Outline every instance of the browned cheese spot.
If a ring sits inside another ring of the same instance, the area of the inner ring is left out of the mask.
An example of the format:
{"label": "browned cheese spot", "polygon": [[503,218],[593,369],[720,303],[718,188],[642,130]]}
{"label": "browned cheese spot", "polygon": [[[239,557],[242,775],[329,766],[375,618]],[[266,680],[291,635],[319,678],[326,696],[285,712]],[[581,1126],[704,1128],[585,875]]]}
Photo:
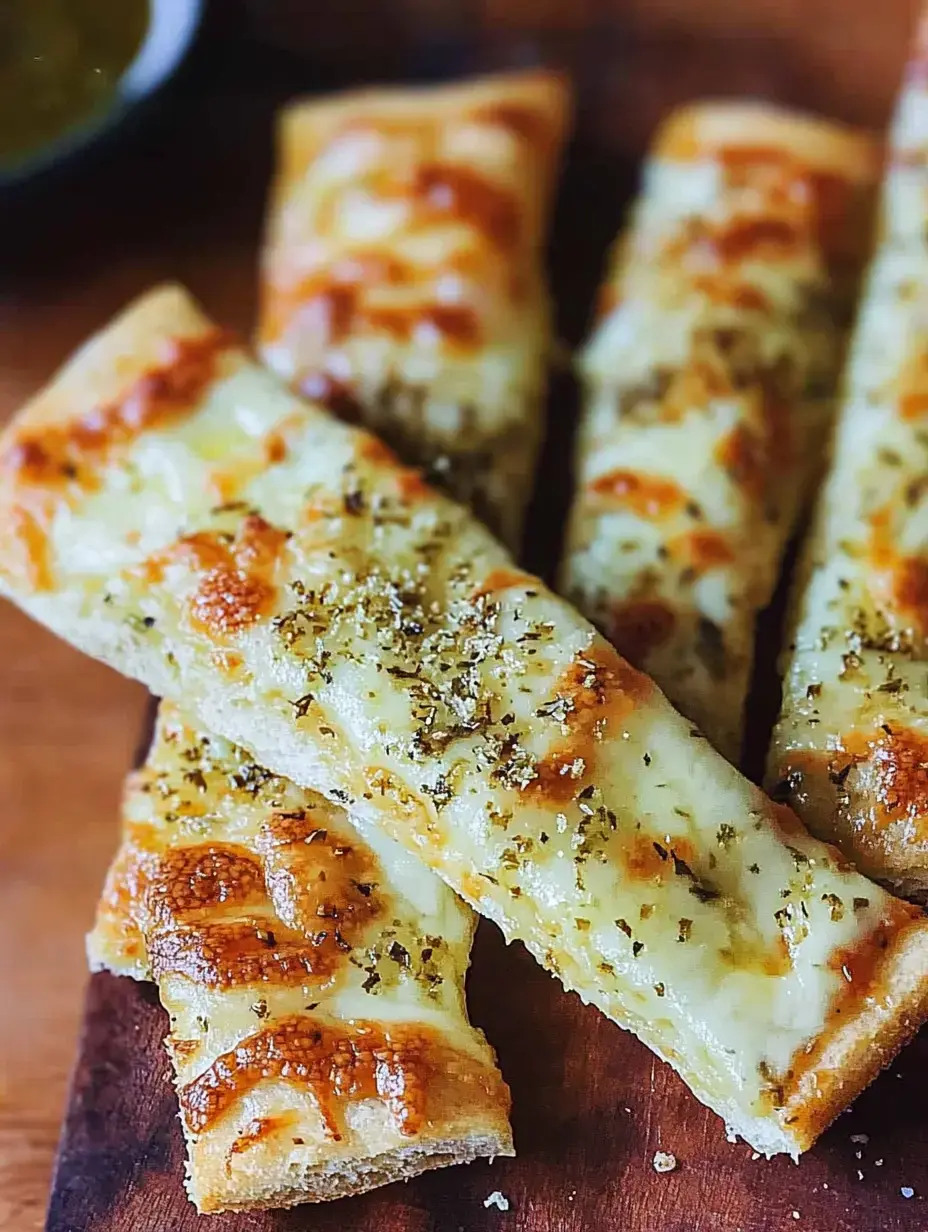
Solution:
{"label": "browned cheese spot", "polygon": [[189,601],[189,617],[194,627],[205,633],[214,641],[223,641],[243,632],[271,610],[278,593],[273,579],[290,534],[273,526],[256,514],[250,514],[242,520],[233,537],[210,531],[197,532],[184,537],[166,551],[148,560],[143,569],[147,581],[160,582],[168,565],[178,561],[187,562],[199,575],[198,585]]}
{"label": "browned cheese spot", "polygon": [[859,260],[864,244],[867,221],[866,198],[850,178],[808,164],[789,149],[775,146],[719,145],[700,143],[693,133],[689,141],[685,138],[667,153],[672,157],[713,159],[721,165],[727,190],[750,190],[759,205],[714,226],[693,239],[723,265],[737,265],[750,259],[765,260],[788,259],[810,244],[822,254],[830,265],[839,267]]}
{"label": "browned cheese spot", "polygon": [[451,219],[465,223],[484,236],[491,245],[503,251],[511,249],[518,244],[521,222],[521,211],[512,191],[493,183],[479,173],[465,166],[446,162],[434,161],[423,164],[417,170],[412,188],[413,195],[421,205],[429,222]]}
{"label": "browned cheese spot", "polygon": [[857,765],[858,775],[855,790],[866,794],[871,806],[862,812],[860,829],[865,838],[868,832],[876,835],[887,826],[904,820],[909,823],[909,839],[914,843],[924,841],[928,834],[928,737],[910,727],[886,725],[870,733],[856,731],[847,734],[842,738],[843,752],[834,754],[832,774],[833,778],[850,763]]}
{"label": "browned cheese spot", "polygon": [[730,306],[740,310],[762,313],[769,312],[771,306],[768,297],[757,288],[721,275],[708,273],[694,277],[693,282],[694,289],[702,293],[714,304]]}
{"label": "browned cheese spot", "polygon": [[173,1056],[178,1064],[183,1064],[196,1056],[200,1049],[202,1042],[198,1039],[179,1039],[169,1035],[167,1039],[167,1044]]}
{"label": "browned cheese spot", "polygon": [[404,504],[412,504],[416,503],[432,491],[419,469],[404,465],[394,451],[376,436],[367,432],[359,432],[357,438],[357,453],[360,461],[374,466],[381,470],[391,478],[397,498]]}
{"label": "browned cheese spot", "polygon": [[178,921],[192,922],[214,916],[217,908],[255,906],[266,900],[262,866],[247,849],[236,845],[212,844],[169,848],[161,856],[151,874],[144,895],[147,927],[163,927]]}
{"label": "browned cheese spot", "polygon": [[214,328],[198,337],[165,341],[162,360],[135,380],[118,400],[93,408],[71,422],[44,425],[35,431],[25,430],[13,440],[0,461],[0,469],[14,476],[21,485],[57,489],[74,487],[94,488],[100,471],[118,448],[126,447],[145,432],[174,422],[195,410],[207,387],[214,381],[220,356],[236,344],[228,332]]}
{"label": "browned cheese spot", "polygon": [[289,927],[308,936],[326,932],[326,948],[337,954],[339,948],[350,947],[364,928],[385,909],[380,891],[383,875],[376,856],[357,835],[333,824],[332,813],[328,810],[321,820],[315,820],[313,809],[302,812],[272,814],[259,835],[257,845],[264,858],[267,889],[278,917]]}
{"label": "browned cheese spot", "polygon": [[555,687],[554,696],[568,704],[562,728],[567,727],[568,734],[557,741],[551,751],[537,763],[534,778],[523,791],[548,803],[559,803],[573,798],[594,770],[599,741],[614,724],[619,723],[652,694],[654,686],[652,681],[634,668],[604,641],[576,656]]}
{"label": "browned cheese spot", "polygon": [[12,562],[7,568],[33,591],[47,590],[53,585],[48,538],[56,507],[61,501],[69,505],[99,485],[101,472],[119,452],[126,449],[144,432],[173,423],[196,410],[206,388],[214,381],[220,356],[235,344],[230,334],[213,328],[199,337],[165,341],[161,361],[136,379],[116,401],[91,408],[73,420],[23,428],[12,437],[0,459],[0,477],[10,488],[10,503],[2,535],[10,541]]}
{"label": "browned cheese spot", "polygon": [[895,625],[912,631],[922,638],[928,638],[928,560],[920,556],[905,556],[897,547],[891,508],[883,507],[870,516],[871,529],[868,556],[871,567],[871,587],[874,597],[890,621]]}
{"label": "browned cheese spot", "polygon": [[275,1134],[292,1126],[296,1122],[296,1118],[291,1112],[273,1117],[266,1116],[253,1118],[233,1143],[230,1149],[230,1154],[239,1154],[256,1146]]}
{"label": "browned cheese spot", "polygon": [[151,877],[157,866],[157,857],[151,849],[151,838],[148,826],[128,827],[115,857],[108,870],[97,910],[97,927],[103,929],[109,940],[117,940],[121,951],[127,957],[141,957],[144,953],[144,941],[139,917],[141,908]]}
{"label": "browned cheese spot", "polygon": [[479,123],[491,125],[505,129],[529,145],[546,146],[551,144],[555,135],[554,130],[547,116],[538,109],[524,102],[501,101],[482,105],[472,111],[473,119]]}
{"label": "browned cheese spot", "polygon": [[263,983],[291,985],[328,979],[333,970],[335,954],[324,937],[318,946],[278,922],[274,916],[268,916],[178,926],[152,932],[147,939],[153,977],[158,980],[170,975],[180,975],[197,984],[212,988],[226,988]]}
{"label": "browned cheese spot", "polygon": [[496,595],[506,590],[541,585],[537,578],[518,570],[506,568],[499,568],[491,571],[473,593],[472,598],[475,600]]}
{"label": "browned cheese spot", "polygon": [[730,535],[723,532],[710,530],[695,530],[673,538],[667,545],[671,557],[682,562],[698,575],[730,564],[736,559]]}
{"label": "browned cheese spot", "polygon": [[397,341],[408,343],[425,329],[448,345],[463,349],[474,349],[481,341],[480,321],[475,309],[467,305],[449,305],[438,303],[419,303],[414,306],[377,305],[369,303],[362,284],[327,282],[317,274],[289,295],[298,305],[291,313],[308,326],[329,346],[336,346],[352,335],[373,331],[387,333]]}
{"label": "browned cheese spot", "polygon": [[30,508],[23,504],[15,504],[9,511],[9,515],[0,531],[0,547],[7,562],[3,568],[17,581],[21,580],[33,592],[48,590],[53,587],[53,571],[51,563],[47,527],[49,519],[40,508]]}
{"label": "browned cheese spot", "polygon": [[190,1132],[201,1135],[261,1081],[282,1079],[310,1089],[318,1103],[328,1137],[338,1141],[344,1134],[344,1106],[351,1101],[378,1100],[386,1106],[399,1132],[412,1137],[420,1131],[429,1111],[430,1093],[438,1090],[462,1103],[500,1089],[503,1083],[494,1072],[478,1062],[450,1048],[429,1028],[399,1024],[389,1028],[361,1021],[330,1026],[304,1015],[284,1020],[243,1040],[235,1049],[219,1057],[205,1072],[178,1092],[182,1114]]}
{"label": "browned cheese spot", "polygon": [[681,836],[675,836],[671,843],[656,841],[654,837],[639,830],[624,837],[620,852],[628,880],[659,884],[669,880],[675,875],[675,868],[680,860],[691,868],[697,867],[698,853],[691,841]]}
{"label": "browned cheese spot", "polygon": [[899,415],[902,419],[910,422],[920,420],[928,411],[928,348],[923,342],[916,346],[908,357],[899,378],[898,402]]}
{"label": "browned cheese spot", "polygon": [[133,909],[145,933],[154,978],[178,974],[204,986],[221,988],[260,983],[293,984],[328,979],[347,958],[360,930],[382,909],[375,859],[360,841],[312,825],[308,814],[273,814],[258,838],[259,856],[233,843],[169,848],[151,865],[144,885],[134,890]]}
{"label": "browned cheese spot", "polygon": [[640,517],[655,521],[669,517],[679,512],[686,505],[687,495],[679,485],[674,481],[629,470],[617,469],[594,479],[589,488],[590,492],[610,505],[629,509]]}
{"label": "browned cheese spot", "polygon": [[742,487],[753,500],[761,500],[767,488],[768,476],[767,450],[762,439],[743,424],[738,424],[720,441],[715,451],[715,460],[738,486]]}

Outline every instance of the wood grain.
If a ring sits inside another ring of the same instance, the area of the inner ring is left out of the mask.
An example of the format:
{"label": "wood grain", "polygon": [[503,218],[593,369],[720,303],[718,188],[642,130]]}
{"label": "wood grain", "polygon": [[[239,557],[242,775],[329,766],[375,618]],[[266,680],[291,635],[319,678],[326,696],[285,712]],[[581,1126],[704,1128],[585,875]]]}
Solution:
{"label": "wood grain", "polygon": [[[363,77],[436,76],[540,59],[571,65],[581,86],[580,126],[561,194],[552,260],[563,337],[580,338],[605,247],[618,225],[648,133],[668,106],[693,94],[756,93],[876,125],[883,124],[895,89],[915,0],[581,0],[397,0],[390,5],[354,0],[319,7],[294,0],[229,0],[215,10],[188,72],[162,110],[123,150],[0,208],[0,419],[12,411],[91,330],[154,280],[180,278],[220,319],[247,332],[252,318],[255,256],[270,160],[272,110],[286,96]],[[470,987],[474,1014],[497,1045],[515,1095],[518,1160],[437,1174],[360,1200],[284,1215],[198,1218],[182,1196],[180,1138],[160,1040],[164,1023],[150,991],[100,975],[92,981],[48,1224],[50,1232],[164,1232],[383,1227],[383,1232],[481,1231],[540,1232],[814,1228],[831,1232],[897,1232],[926,1226],[925,1039],[920,1040],[801,1165],[754,1162],[646,1051],[560,989],[517,948],[507,951],[491,928],[481,928]],[[142,720],[142,691],[68,650],[6,607],[0,609],[0,966],[8,1008],[0,1020],[0,1227],[14,1232],[40,1226],[84,981],[82,939],[115,837],[117,792]],[[529,564],[544,569],[554,557],[567,495],[564,459],[571,432],[572,389],[562,380],[553,387],[546,468],[533,516]],[[658,1147],[678,1154],[679,1170],[657,1177],[649,1162]],[[497,1187],[513,1202],[508,1214],[483,1208],[483,1198]]]}

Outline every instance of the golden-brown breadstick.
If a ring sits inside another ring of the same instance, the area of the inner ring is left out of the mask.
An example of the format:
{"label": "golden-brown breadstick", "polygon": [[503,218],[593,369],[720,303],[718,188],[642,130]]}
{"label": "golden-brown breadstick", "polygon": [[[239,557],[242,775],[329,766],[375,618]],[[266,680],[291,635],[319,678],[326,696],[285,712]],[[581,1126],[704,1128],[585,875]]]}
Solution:
{"label": "golden-brown breadstick", "polygon": [[803,1151],[928,1016],[928,920],[858,874],[735,771],[568,603],[523,572],[468,510],[430,489],[376,440],[302,401],[230,344],[179,290],[150,293],[83,349],[0,435],[0,589],[60,635],[183,704],[202,726],[248,749],[257,762],[344,805],[352,818],[398,841],[584,998],[645,1040],[739,1133],[765,1153]]}
{"label": "golden-brown breadstick", "polygon": [[283,111],[279,125],[277,178],[273,191],[264,253],[259,338],[262,358],[293,386],[349,420],[365,423],[474,510],[515,549],[518,545],[541,435],[550,325],[543,266],[545,235],[569,106],[566,82],[551,72],[509,74],[441,87],[385,88],[296,104]]}
{"label": "golden-brown breadstick", "polygon": [[603,295],[602,313],[581,360],[586,393],[577,457],[577,493],[571,517],[561,587],[633,663],[652,674],[673,701],[732,762],[739,759],[744,705],[753,661],[755,618],[772,596],[784,549],[817,467],[831,407],[856,270],[864,254],[868,197],[875,177],[875,144],[861,132],[767,106],[740,102],[692,105],[670,117],[657,136],[630,226],[615,251]]}
{"label": "golden-brown breadstick", "polygon": [[109,873],[88,948],[91,967],[155,980],[172,1025],[168,1037],[187,1148],[187,1190],[200,1211],[291,1205],[346,1196],[433,1168],[512,1152],[508,1093],[485,1039],[467,1020],[463,990],[475,918],[447,886],[400,847],[374,832],[361,836],[340,807],[265,770],[229,742],[190,727],[171,704],[162,702],[152,748],[142,769],[130,776],[125,793],[123,842]]}
{"label": "golden-brown breadstick", "polygon": [[796,587],[790,647],[785,659],[783,706],[770,751],[769,779],[815,832],[837,843],[864,871],[912,897],[928,899],[928,403],[928,89],[928,25],[926,21],[901,93],[884,181],[879,244],[869,275],[848,367],[831,468],[823,490]]}

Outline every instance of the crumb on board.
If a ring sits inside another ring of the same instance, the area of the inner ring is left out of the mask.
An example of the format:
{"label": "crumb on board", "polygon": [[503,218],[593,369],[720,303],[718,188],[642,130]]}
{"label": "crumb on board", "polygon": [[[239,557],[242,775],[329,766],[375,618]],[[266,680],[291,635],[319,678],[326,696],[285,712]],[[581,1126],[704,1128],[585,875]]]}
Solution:
{"label": "crumb on board", "polygon": [[850,1136],[850,1141],[855,1144],[866,1145],[869,1140],[869,1136],[864,1133],[855,1133]]}
{"label": "crumb on board", "polygon": [[857,1177],[859,1181],[863,1181],[864,1179],[864,1173],[859,1168],[857,1171]]}
{"label": "crumb on board", "polygon": [[653,1155],[652,1165],[655,1171],[659,1173],[668,1173],[673,1171],[677,1166],[677,1160],[674,1154],[670,1152],[658,1151]]}
{"label": "crumb on board", "polygon": [[492,1205],[496,1207],[501,1211],[508,1211],[510,1208],[509,1200],[498,1190],[494,1190],[484,1201],[484,1207],[489,1209]]}
{"label": "crumb on board", "polygon": [[793,1219],[798,1221],[801,1218],[799,1210],[793,1209],[791,1213]]}
{"label": "crumb on board", "polygon": [[880,1158],[874,1161],[876,1166],[879,1167],[883,1166],[884,1162],[884,1158]]}
{"label": "crumb on board", "polygon": [[761,1158],[760,1153],[752,1150],[751,1159],[753,1162]]}
{"label": "crumb on board", "polygon": [[915,1189],[909,1186],[901,1186],[900,1192],[903,1198],[910,1199],[915,1196]]}

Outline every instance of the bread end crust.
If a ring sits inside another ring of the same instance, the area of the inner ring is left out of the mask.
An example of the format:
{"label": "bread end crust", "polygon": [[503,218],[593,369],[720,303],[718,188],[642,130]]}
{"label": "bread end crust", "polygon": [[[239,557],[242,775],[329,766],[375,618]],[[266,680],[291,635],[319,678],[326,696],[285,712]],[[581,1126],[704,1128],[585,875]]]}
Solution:
{"label": "bread end crust", "polygon": [[653,156],[659,159],[687,161],[717,157],[721,151],[754,148],[771,148],[781,150],[808,164],[813,171],[835,174],[847,179],[864,183],[874,182],[879,174],[881,143],[869,132],[812,115],[759,102],[711,100],[680,107],[660,126],[652,148]]}
{"label": "bread end crust", "polygon": [[515,1154],[508,1125],[503,1122],[497,1127],[394,1149],[366,1159],[333,1161],[303,1169],[295,1176],[289,1172],[276,1178],[264,1172],[253,1178],[253,1185],[242,1184],[237,1192],[230,1189],[224,1170],[217,1166],[216,1175],[217,1189],[212,1189],[207,1176],[201,1174],[197,1184],[192,1184],[189,1173],[186,1182],[188,1195],[200,1213],[294,1207],[301,1204],[330,1201],[363,1193],[397,1181],[407,1180],[434,1169]]}

